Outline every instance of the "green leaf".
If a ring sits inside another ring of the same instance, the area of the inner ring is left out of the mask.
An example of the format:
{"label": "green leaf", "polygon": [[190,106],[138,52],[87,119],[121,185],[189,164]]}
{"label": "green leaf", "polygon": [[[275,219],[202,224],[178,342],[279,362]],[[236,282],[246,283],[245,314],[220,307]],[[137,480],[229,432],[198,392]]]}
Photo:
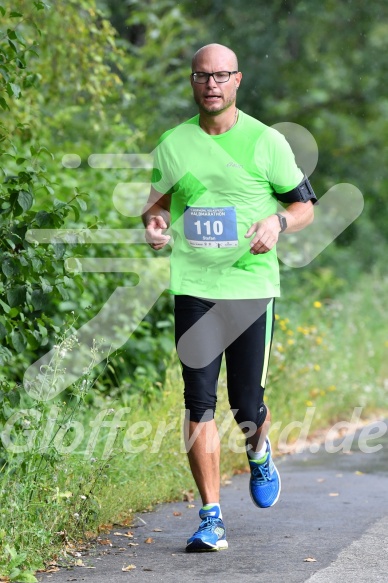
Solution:
{"label": "green leaf", "polygon": [[21,190],[18,195],[18,199],[17,199],[19,204],[22,208],[24,212],[28,211],[31,207],[33,203],[33,197],[31,193],[27,191]]}
{"label": "green leaf", "polygon": [[14,389],[11,390],[11,391],[7,393],[7,397],[11,406],[14,408],[18,406],[20,402],[20,394],[18,390]]}
{"label": "green leaf", "polygon": [[34,272],[39,273],[41,272],[43,265],[43,263],[40,258],[36,257],[33,257],[32,260],[32,264]]}
{"label": "green leaf", "polygon": [[3,6],[0,6],[0,12],[2,15],[3,16],[5,15],[6,11]]}
{"label": "green leaf", "polygon": [[39,278],[42,286],[42,289],[43,293],[48,293],[52,292],[53,288],[53,287],[45,278],[41,277]]}
{"label": "green leaf", "polygon": [[87,205],[85,201],[82,198],[78,197],[77,196],[76,200],[81,210],[86,211],[87,209]]}
{"label": "green leaf", "polygon": [[8,72],[8,68],[4,66],[0,67],[0,74],[2,75],[6,82],[8,82],[9,78]]}
{"label": "green leaf", "polygon": [[3,308],[5,313],[8,314],[9,314],[10,310],[11,310],[10,306],[9,306],[4,302],[0,299],[0,304]]}
{"label": "green leaf", "polygon": [[17,247],[16,246],[14,242],[10,239],[9,238],[5,238],[5,240],[13,250]]}
{"label": "green leaf", "polygon": [[11,98],[13,96],[17,99],[19,98],[21,94],[21,90],[19,85],[12,83],[7,83],[6,88],[6,90],[8,94]]}
{"label": "green leaf", "polygon": [[55,210],[56,209],[60,209],[66,206],[67,204],[67,203],[62,201],[58,199],[54,199],[53,202]]}
{"label": "green leaf", "polygon": [[25,256],[21,254],[19,254],[19,258],[20,264],[24,267],[30,266],[29,265],[29,263]]}
{"label": "green leaf", "polygon": [[48,150],[48,148],[44,146],[40,146],[38,152],[39,153],[43,152],[48,154],[51,158],[53,160],[55,159],[54,154]]}
{"label": "green leaf", "polygon": [[83,280],[81,276],[80,275],[76,275],[72,278],[74,282],[82,295],[83,291],[84,292]]}
{"label": "green leaf", "polygon": [[36,0],[38,1],[34,1],[34,4],[37,9],[38,10],[42,10],[49,7],[49,5],[40,0]]}
{"label": "green leaf", "polygon": [[58,284],[56,287],[60,294],[63,300],[68,300],[70,297],[68,290],[62,285]]}
{"label": "green leaf", "polygon": [[44,188],[48,194],[53,195],[55,191],[54,190],[50,185],[46,184],[45,183]]}
{"label": "green leaf", "polygon": [[66,249],[66,247],[64,243],[60,242],[53,242],[52,245],[54,251],[54,255],[56,259],[62,259],[65,253]]}
{"label": "green leaf", "polygon": [[23,17],[23,14],[22,14],[18,12],[13,11],[11,12],[10,12],[9,16],[12,18],[19,17]]}
{"label": "green leaf", "polygon": [[11,340],[14,347],[17,352],[20,353],[24,351],[26,345],[25,340],[21,333],[16,330],[12,332],[11,336]]}
{"label": "green leaf", "polygon": [[16,306],[22,305],[25,301],[26,297],[26,290],[25,286],[19,285],[18,285],[13,288],[7,291],[7,299],[10,306],[12,308]]}
{"label": "green leaf", "polygon": [[72,205],[70,205],[74,213],[75,220],[78,222],[80,217],[80,214],[78,209],[76,205],[70,204]]}
{"label": "green leaf", "polygon": [[1,322],[0,323],[0,340],[2,340],[7,334],[6,328],[5,328]]}
{"label": "green leaf", "polygon": [[45,211],[40,211],[35,215],[35,220],[38,226],[41,227],[45,226],[51,222],[52,217],[52,213],[49,213]]}
{"label": "green leaf", "polygon": [[30,346],[33,350],[36,350],[41,344],[41,339],[39,333],[36,331],[31,332],[30,330],[26,330],[25,332],[27,340]]}
{"label": "green leaf", "polygon": [[47,304],[49,298],[48,294],[44,294],[41,290],[34,290],[31,295],[31,302],[35,310],[42,310]]}
{"label": "green leaf", "polygon": [[17,53],[18,51],[16,46],[14,42],[9,38],[8,39],[8,43],[14,52]]}
{"label": "green leaf", "polygon": [[10,109],[7,103],[3,97],[0,97],[0,105],[4,110],[7,109],[9,110]]}
{"label": "green leaf", "polygon": [[34,576],[32,572],[28,571],[21,571],[17,576],[17,580],[16,578],[17,583],[37,583],[38,581],[36,577]]}
{"label": "green leaf", "polygon": [[4,274],[7,278],[12,277],[18,273],[18,267],[16,263],[16,262],[11,259],[7,258],[2,263],[2,270]]}

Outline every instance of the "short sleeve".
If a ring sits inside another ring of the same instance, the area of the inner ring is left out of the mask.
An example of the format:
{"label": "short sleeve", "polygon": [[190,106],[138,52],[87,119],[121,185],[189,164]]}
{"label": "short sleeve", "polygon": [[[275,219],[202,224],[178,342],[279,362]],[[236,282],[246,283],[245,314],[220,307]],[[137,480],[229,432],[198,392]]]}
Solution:
{"label": "short sleeve", "polygon": [[269,150],[268,163],[268,180],[275,192],[280,194],[285,193],[295,188],[303,180],[304,175],[296,163],[294,154],[289,144],[284,136],[276,130],[270,127],[267,138]]}
{"label": "short sleeve", "polygon": [[152,187],[159,193],[166,194],[171,190],[171,182],[169,170],[170,165],[169,160],[169,156],[167,142],[169,142],[164,139],[171,133],[168,131],[161,136],[153,153],[153,166],[151,179]]}

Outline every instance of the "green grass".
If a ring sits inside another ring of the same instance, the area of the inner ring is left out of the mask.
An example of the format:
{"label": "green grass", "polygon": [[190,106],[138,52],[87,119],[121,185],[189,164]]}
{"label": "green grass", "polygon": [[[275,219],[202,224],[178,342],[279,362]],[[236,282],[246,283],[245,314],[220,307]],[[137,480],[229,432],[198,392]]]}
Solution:
{"label": "green grass", "polygon": [[[68,548],[97,530],[100,524],[129,519],[134,512],[152,507],[157,503],[181,498],[190,490],[198,497],[189,469],[181,435],[183,412],[182,381],[176,356],[168,369],[164,388],[144,396],[136,395],[119,402],[96,396],[93,407],[77,395],[65,403],[30,405],[40,412],[39,420],[25,414],[15,426],[13,444],[22,444],[38,430],[30,451],[11,456],[9,466],[5,465],[0,480],[0,574],[12,575],[15,581],[32,581],[32,571],[57,554],[60,562],[72,559]],[[278,315],[266,393],[273,419],[272,442],[276,451],[280,439],[287,437],[288,444],[298,437],[298,429],[287,434],[290,422],[303,421],[307,411],[314,411],[310,431],[327,427],[340,420],[350,421],[354,408],[361,407],[363,419],[386,407],[385,393],[388,374],[388,337],[384,323],[388,297],[386,281],[363,278],[356,289],[334,300],[314,299],[288,306],[281,300],[277,306]],[[245,454],[233,451],[243,443],[233,420],[229,417],[224,370],[220,379],[217,420],[226,430],[222,440],[222,457],[221,472],[224,479],[235,471],[246,467]],[[48,447],[42,452],[41,441],[51,419],[53,430]],[[73,452],[72,445],[81,431],[83,437]]]}

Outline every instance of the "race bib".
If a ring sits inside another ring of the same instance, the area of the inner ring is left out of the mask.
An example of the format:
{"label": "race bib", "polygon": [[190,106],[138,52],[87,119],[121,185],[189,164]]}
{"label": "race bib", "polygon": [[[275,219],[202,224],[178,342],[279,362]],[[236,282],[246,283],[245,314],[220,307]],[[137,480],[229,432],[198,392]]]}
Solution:
{"label": "race bib", "polygon": [[235,207],[186,207],[184,215],[184,230],[185,236],[189,244],[194,247],[219,248],[229,248],[238,246],[236,211]]}

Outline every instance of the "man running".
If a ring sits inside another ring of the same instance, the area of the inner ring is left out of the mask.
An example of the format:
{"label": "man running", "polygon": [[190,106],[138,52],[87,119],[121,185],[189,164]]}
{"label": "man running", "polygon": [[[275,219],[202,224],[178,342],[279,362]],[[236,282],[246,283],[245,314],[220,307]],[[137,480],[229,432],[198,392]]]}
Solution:
{"label": "man running", "polygon": [[[242,79],[235,53],[226,46],[211,44],[198,49],[192,60],[191,87],[200,114],[162,135],[155,152],[152,186],[148,204],[143,214],[147,241],[154,250],[162,249],[171,239],[164,231],[171,226],[174,242],[171,258],[171,292],[175,297],[175,329],[177,350],[182,366],[186,412],[185,433],[189,463],[202,500],[199,529],[187,540],[186,551],[214,551],[228,548],[220,504],[220,452],[218,432],[214,418],[217,384],[223,353],[225,353],[229,402],[235,418],[246,437],[246,447],[251,473],[249,489],[253,503],[260,508],[273,507],[280,494],[280,477],[272,459],[269,439],[270,412],[264,401],[264,391],[274,323],[274,298],[280,296],[279,277],[276,244],[280,233],[298,231],[313,221],[313,205],[317,200],[307,179],[297,166],[289,144],[281,134],[236,108],[236,95]],[[279,200],[285,206],[277,213]]]}

